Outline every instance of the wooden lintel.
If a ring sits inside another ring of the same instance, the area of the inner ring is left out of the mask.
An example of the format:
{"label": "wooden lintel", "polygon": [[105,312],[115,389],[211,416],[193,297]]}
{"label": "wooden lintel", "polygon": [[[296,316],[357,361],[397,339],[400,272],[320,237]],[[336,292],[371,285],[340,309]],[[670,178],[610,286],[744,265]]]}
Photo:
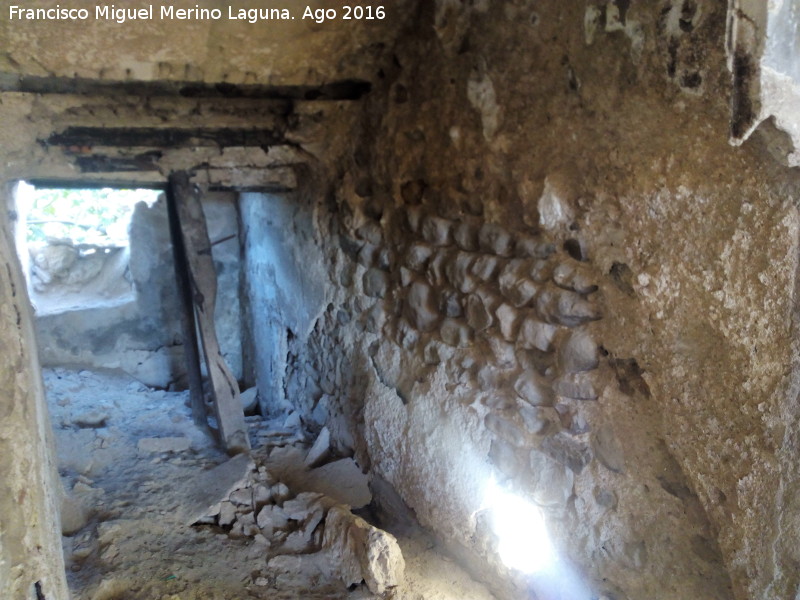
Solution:
{"label": "wooden lintel", "polygon": [[22,75],[14,73],[0,72],[0,92],[17,92],[41,94],[63,94],[119,97],[120,96],[205,98],[246,99],[290,101],[325,101],[358,100],[371,91],[371,83],[363,80],[346,79],[317,85],[282,85],[215,83],[192,81],[157,80],[151,81],[127,81],[64,77]]}
{"label": "wooden lintel", "polygon": [[48,145],[72,148],[82,151],[86,148],[101,147],[133,147],[169,149],[193,147],[267,147],[286,143],[282,132],[271,129],[217,128],[205,128],[93,127],[78,126],[66,128],[63,132],[53,134],[43,142]]}

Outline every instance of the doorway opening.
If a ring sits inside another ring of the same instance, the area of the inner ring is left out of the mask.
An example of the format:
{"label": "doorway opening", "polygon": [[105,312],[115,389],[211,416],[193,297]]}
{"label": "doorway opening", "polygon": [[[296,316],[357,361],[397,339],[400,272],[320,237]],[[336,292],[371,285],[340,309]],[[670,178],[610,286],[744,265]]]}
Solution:
{"label": "doorway opening", "polygon": [[141,201],[151,207],[158,198],[159,191],[147,189],[119,189],[107,188],[79,189],[44,186],[20,182],[16,190],[18,251],[34,309],[39,316],[52,315],[76,310],[117,306],[135,300],[135,289],[130,272],[130,225],[135,205]]}

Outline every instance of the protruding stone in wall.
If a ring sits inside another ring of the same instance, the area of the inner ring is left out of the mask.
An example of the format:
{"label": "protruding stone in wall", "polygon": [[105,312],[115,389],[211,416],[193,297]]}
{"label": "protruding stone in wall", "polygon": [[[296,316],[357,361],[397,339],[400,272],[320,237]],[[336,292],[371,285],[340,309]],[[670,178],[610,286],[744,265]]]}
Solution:
{"label": "protruding stone in wall", "polygon": [[574,478],[573,471],[544,453],[533,449],[530,453],[530,469],[531,487],[533,488],[532,497],[535,502],[543,506],[558,506],[566,504],[573,493]]}
{"label": "protruding stone in wall", "polygon": [[410,286],[405,302],[403,312],[405,317],[414,328],[424,332],[433,330],[438,322],[439,316],[437,309],[436,296],[431,286],[426,283],[421,281],[417,281]]}
{"label": "protruding stone in wall", "polygon": [[576,330],[571,333],[565,343],[562,344],[559,350],[559,361],[563,369],[569,373],[575,373],[592,370],[598,366],[597,346],[589,333],[581,330]]}
{"label": "protruding stone in wall", "polygon": [[388,274],[380,269],[372,268],[365,272],[363,279],[363,286],[364,292],[367,296],[381,298],[385,297],[388,288],[389,282]]}
{"label": "protruding stone in wall", "polygon": [[520,375],[514,385],[514,389],[520,398],[534,406],[552,406],[554,400],[551,387],[542,378],[542,377],[533,371],[527,370]]}
{"label": "protruding stone in wall", "polygon": [[513,478],[517,477],[520,472],[522,465],[513,446],[504,440],[500,439],[494,439],[491,444],[489,453],[489,457],[491,461],[504,477]]}
{"label": "protruding stone in wall", "polygon": [[535,348],[544,352],[549,352],[552,348],[553,340],[557,331],[557,327],[548,323],[544,323],[532,317],[527,317],[522,323],[519,334],[518,341],[521,347],[531,349]]}
{"label": "protruding stone in wall", "polygon": [[569,263],[565,262],[557,265],[553,272],[553,281],[560,287],[574,291],[580,294],[589,294],[599,289],[592,280],[586,269],[581,266],[580,263]]}
{"label": "protruding stone in wall", "polygon": [[508,304],[503,304],[497,308],[495,313],[500,327],[501,334],[506,341],[512,341],[516,339],[519,326],[520,316],[518,311],[512,306]]}
{"label": "protruding stone in wall", "polygon": [[596,390],[590,374],[583,372],[582,373],[568,374],[561,377],[555,384],[554,388],[557,394],[566,398],[570,398],[578,400],[596,400],[598,396],[597,390]]}
{"label": "protruding stone in wall", "polygon": [[486,252],[490,252],[499,256],[511,256],[513,251],[513,239],[507,230],[498,224],[490,223],[486,223],[481,226],[478,234],[479,242],[479,247]]}
{"label": "protruding stone in wall", "polygon": [[441,324],[440,333],[443,342],[451,346],[459,348],[466,348],[472,346],[473,336],[472,331],[468,325],[461,319],[447,318]]}
{"label": "protruding stone in wall", "polygon": [[511,418],[512,412],[504,410],[505,414],[501,414],[497,412],[491,413],[485,417],[484,422],[487,429],[513,446],[518,447],[523,447],[526,443],[526,437],[523,431]]}
{"label": "protruding stone in wall", "polygon": [[446,219],[429,215],[423,218],[421,226],[421,230],[422,238],[427,242],[435,246],[448,246],[451,242],[451,236],[452,222]]}
{"label": "protruding stone in wall", "polygon": [[543,441],[540,447],[543,452],[563,465],[568,467],[578,475],[592,459],[592,454],[591,450],[587,444],[576,439],[566,433],[562,432],[546,438]]}
{"label": "protruding stone in wall", "polygon": [[456,244],[462,251],[473,252],[479,249],[478,236],[478,229],[471,224],[462,222],[457,224],[454,229],[454,240]]}
{"label": "protruding stone in wall", "polygon": [[405,263],[408,268],[419,273],[424,272],[427,267],[427,263],[433,253],[433,248],[427,244],[419,243],[413,243],[408,248],[405,255]]}
{"label": "protruding stone in wall", "polygon": [[491,326],[493,322],[493,316],[486,308],[483,301],[480,296],[472,294],[466,299],[466,313],[467,323],[476,331],[482,331]]}
{"label": "protruding stone in wall", "polygon": [[619,473],[625,472],[625,460],[621,445],[614,432],[613,427],[609,424],[604,424],[596,431],[592,437],[592,446],[595,455],[600,463],[610,470]]}

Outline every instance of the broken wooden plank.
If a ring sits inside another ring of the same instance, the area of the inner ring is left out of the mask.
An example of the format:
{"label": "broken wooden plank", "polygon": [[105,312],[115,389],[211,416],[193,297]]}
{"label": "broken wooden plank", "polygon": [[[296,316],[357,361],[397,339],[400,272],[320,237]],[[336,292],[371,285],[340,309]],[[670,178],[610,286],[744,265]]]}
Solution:
{"label": "broken wooden plank", "polygon": [[206,128],[106,127],[73,126],[66,128],[63,132],[50,135],[43,143],[50,145],[78,148],[109,147],[144,147],[171,149],[185,147],[266,147],[286,143],[282,132],[272,129]]}
{"label": "broken wooden plank", "polygon": [[174,267],[181,311],[181,320],[183,336],[183,343],[190,394],[190,403],[193,420],[196,425],[204,429],[208,428],[204,398],[193,302],[188,262],[178,212],[176,196],[173,186],[169,185],[166,191],[167,210],[170,234],[172,245]]}
{"label": "broken wooden plank", "polygon": [[250,444],[237,384],[222,354],[218,343],[214,319],[214,311],[216,303],[217,279],[213,261],[211,245],[201,204],[201,194],[199,188],[191,183],[188,172],[183,171],[170,174],[169,184],[175,195],[177,209],[185,246],[192,288],[194,306],[206,364],[221,441],[230,454],[249,450]]}
{"label": "broken wooden plank", "polygon": [[0,91],[45,94],[60,94],[123,97],[136,96],[153,97],[168,96],[192,98],[211,98],[306,101],[325,101],[358,100],[371,91],[371,83],[364,80],[349,79],[314,85],[282,85],[214,83],[166,80],[136,81],[105,80],[65,77],[22,75],[16,73],[0,72]]}

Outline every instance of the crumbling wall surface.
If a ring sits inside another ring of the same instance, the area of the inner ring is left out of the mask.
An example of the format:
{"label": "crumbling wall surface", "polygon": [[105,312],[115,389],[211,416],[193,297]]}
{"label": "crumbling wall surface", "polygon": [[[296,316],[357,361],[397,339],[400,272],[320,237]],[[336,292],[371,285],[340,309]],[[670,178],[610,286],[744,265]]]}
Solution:
{"label": "crumbling wall surface", "polygon": [[0,229],[0,338],[4,349],[0,354],[0,377],[3,393],[0,403],[0,479],[2,486],[0,497],[0,596],[13,600],[26,600],[36,597],[37,582],[44,597],[60,600],[70,598],[65,579],[63,556],[61,552],[59,483],[53,456],[54,450],[35,345],[30,307],[25,285],[6,221]]}
{"label": "crumbling wall surface", "polygon": [[312,208],[305,197],[298,191],[296,194],[273,194],[245,193],[240,196],[243,244],[244,277],[253,352],[253,365],[262,411],[266,414],[288,407],[285,385],[289,344],[296,338],[307,340],[318,314],[324,309],[325,289],[328,277],[316,239]]}
{"label": "crumbling wall surface", "polygon": [[[362,133],[354,138],[337,187],[330,278],[341,290],[317,325],[337,343],[328,349],[344,393],[328,393],[316,378],[308,389],[332,403],[359,402],[352,448],[362,465],[391,484],[425,524],[467,556],[491,556],[493,544],[482,500],[489,477],[540,506],[556,546],[597,595],[617,599],[793,598],[798,588],[797,462],[796,351],[793,342],[798,216],[792,197],[797,181],[754,139],[736,149],[728,144],[730,75],[724,62],[725,6],[713,1],[648,3],[474,2],[440,0],[422,5],[414,27],[400,39],[383,88],[373,93]],[[341,377],[342,354],[357,378]]]}
{"label": "crumbling wall surface", "polygon": [[[150,207],[140,202],[135,209],[130,228],[130,275],[135,291],[135,299],[126,303],[110,306],[85,308],[36,317],[36,326],[41,360],[45,366],[69,366],[120,369],[150,386],[166,387],[173,381],[182,382],[185,372],[180,315],[165,201],[163,197]],[[215,318],[222,351],[236,378],[242,378],[241,328],[239,298],[239,272],[238,217],[233,195],[210,194],[203,200],[211,242],[220,242],[212,248],[218,279],[218,297]]]}

